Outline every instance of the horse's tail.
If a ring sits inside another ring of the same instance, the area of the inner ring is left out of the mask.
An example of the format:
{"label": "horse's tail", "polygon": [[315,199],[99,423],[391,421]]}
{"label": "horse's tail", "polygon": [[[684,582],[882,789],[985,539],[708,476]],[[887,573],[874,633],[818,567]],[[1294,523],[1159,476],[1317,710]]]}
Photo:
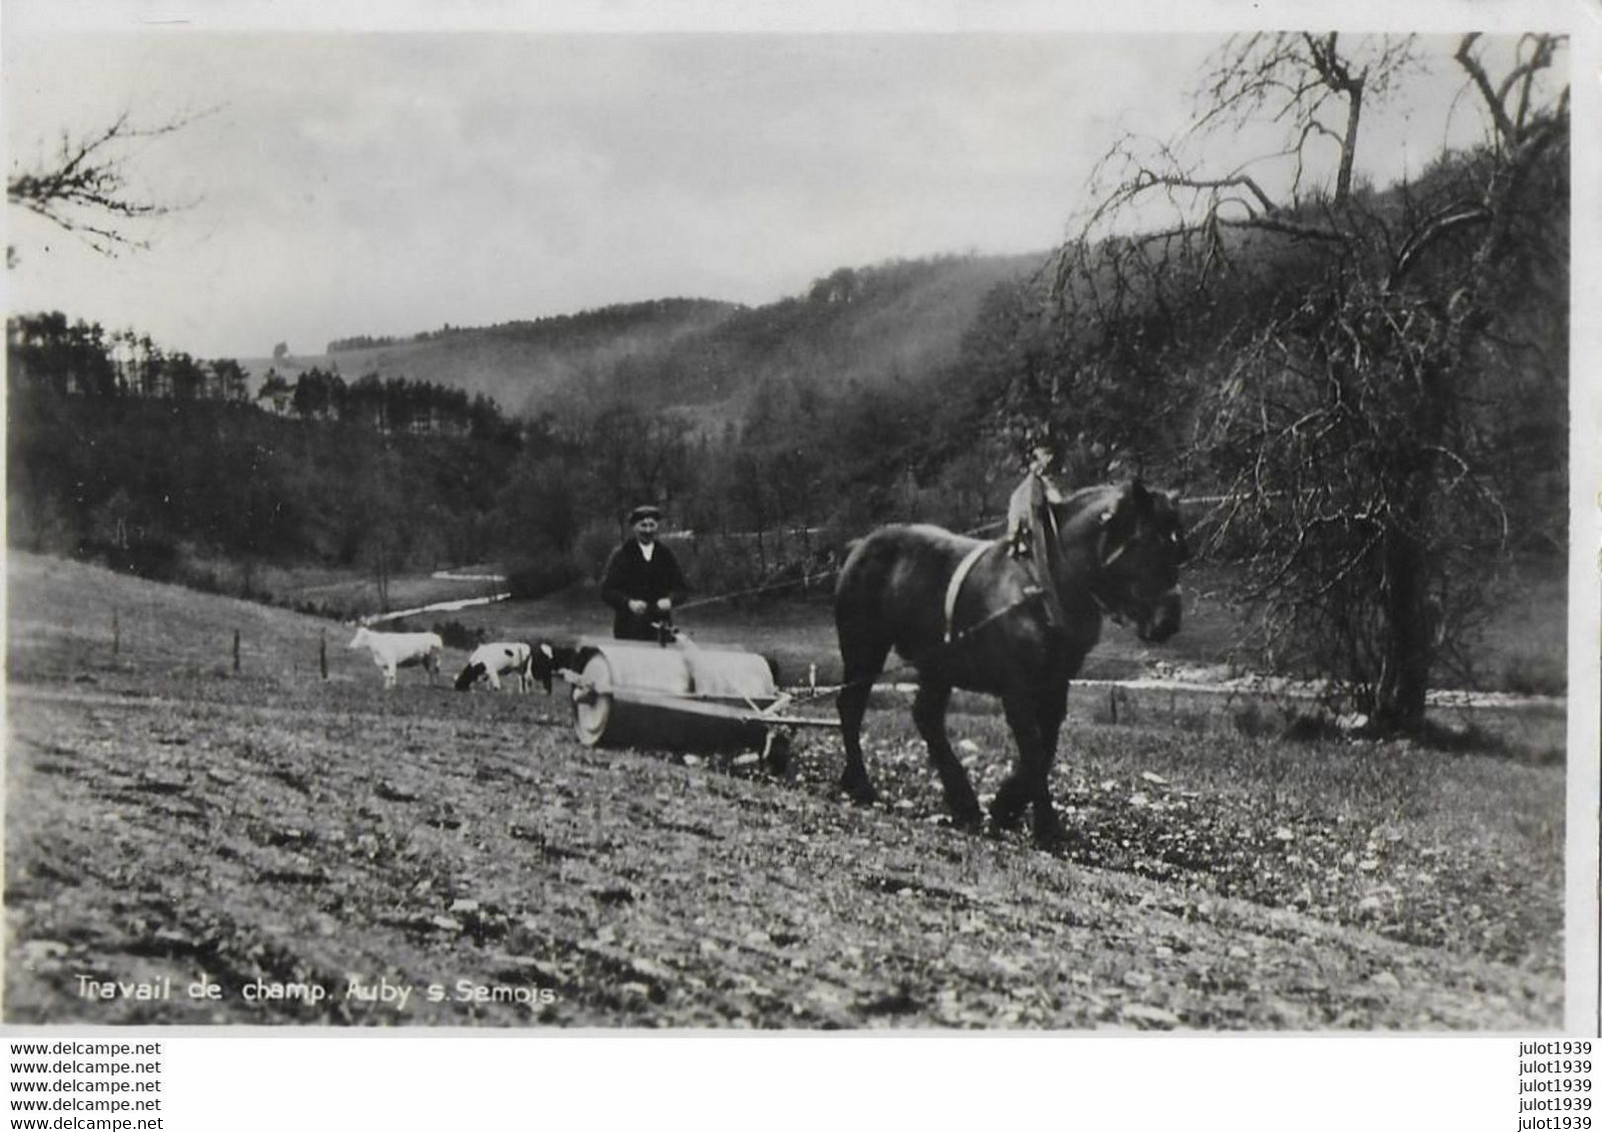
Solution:
{"label": "horse's tail", "polygon": [[876,531],[869,534],[853,538],[844,543],[840,566],[836,572],[834,590],[837,603],[852,585],[852,580],[860,570],[859,562],[863,548],[871,539]]}

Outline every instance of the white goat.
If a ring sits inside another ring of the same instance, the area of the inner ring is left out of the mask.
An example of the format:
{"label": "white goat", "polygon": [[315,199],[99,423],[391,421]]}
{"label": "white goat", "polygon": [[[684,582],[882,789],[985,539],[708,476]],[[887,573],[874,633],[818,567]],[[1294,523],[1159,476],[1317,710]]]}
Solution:
{"label": "white goat", "polygon": [[365,648],[370,652],[377,667],[383,672],[385,689],[396,686],[398,668],[421,665],[429,672],[430,684],[434,683],[439,670],[439,658],[443,648],[443,641],[437,633],[427,632],[393,633],[376,632],[360,626],[347,647],[351,650]]}
{"label": "white goat", "polygon": [[534,679],[531,669],[531,647],[527,644],[516,642],[493,642],[480,645],[472,652],[465,667],[455,681],[455,690],[466,691],[479,679],[487,676],[493,689],[500,691],[502,674],[512,674],[515,678],[518,692],[528,692],[532,690]]}

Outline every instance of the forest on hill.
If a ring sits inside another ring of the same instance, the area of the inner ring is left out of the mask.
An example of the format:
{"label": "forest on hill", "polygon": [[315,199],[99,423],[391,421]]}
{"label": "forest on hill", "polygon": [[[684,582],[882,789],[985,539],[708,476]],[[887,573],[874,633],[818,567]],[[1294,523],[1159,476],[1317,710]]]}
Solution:
{"label": "forest on hill", "polygon": [[241,364],[260,382],[277,377],[292,382],[308,369],[341,374],[430,382],[494,400],[515,415],[544,411],[552,394],[567,388],[585,389],[617,367],[653,358],[682,338],[710,331],[741,308],[733,304],[700,299],[669,298],[537,319],[520,320],[484,327],[442,327],[403,338],[359,336],[331,341],[322,355],[290,354],[286,344],[270,358],[248,359]]}
{"label": "forest on hill", "polygon": [[802,295],[755,307],[702,299],[670,298],[479,327],[446,326],[404,337],[356,335],[331,341],[322,354],[291,353],[286,343],[270,357],[245,359],[240,363],[254,383],[293,383],[306,371],[428,382],[491,398],[513,415],[582,415],[596,405],[620,400],[651,410],[694,406],[700,415],[721,422],[739,414],[755,389],[770,379],[836,388],[855,382],[879,386],[907,376],[915,379],[947,363],[993,287],[1038,272],[1047,257],[1045,251],[1033,256],[946,256],[838,269],[812,283]]}

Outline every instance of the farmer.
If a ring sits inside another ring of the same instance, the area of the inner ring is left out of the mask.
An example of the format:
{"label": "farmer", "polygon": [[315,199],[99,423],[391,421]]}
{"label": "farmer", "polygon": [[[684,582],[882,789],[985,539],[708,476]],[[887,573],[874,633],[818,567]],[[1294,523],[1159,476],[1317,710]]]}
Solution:
{"label": "farmer", "polygon": [[1006,536],[1010,555],[1019,558],[1037,557],[1042,536],[1041,517],[1046,504],[1061,502],[1064,497],[1046,474],[1053,461],[1051,449],[1043,444],[1034,447],[1024,478],[1009,498]]}
{"label": "farmer", "polygon": [[613,552],[607,562],[601,582],[601,597],[615,612],[613,632],[617,639],[652,641],[658,640],[663,626],[671,621],[674,598],[689,588],[673,553],[656,538],[661,515],[660,508],[643,504],[633,509],[627,518],[633,535]]}
{"label": "farmer", "polygon": [[1020,560],[1033,575],[1041,593],[1046,622],[1050,625],[1059,626],[1065,623],[1051,565],[1053,556],[1047,540],[1056,532],[1047,505],[1061,502],[1064,496],[1045,474],[1054,460],[1051,447],[1038,444],[1034,449],[1025,476],[1009,498],[1006,541],[1009,555]]}

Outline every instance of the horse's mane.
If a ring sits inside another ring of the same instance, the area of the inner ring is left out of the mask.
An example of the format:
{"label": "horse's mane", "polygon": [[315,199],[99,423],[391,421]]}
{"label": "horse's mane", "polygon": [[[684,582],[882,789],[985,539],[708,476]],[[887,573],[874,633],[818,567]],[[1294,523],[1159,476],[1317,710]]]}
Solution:
{"label": "horse's mane", "polygon": [[1062,499],[1062,503],[1066,505],[1078,504],[1082,505],[1090,496],[1117,489],[1123,485],[1108,483],[1103,483],[1086,486],[1075,490]]}
{"label": "horse's mane", "polygon": [[1113,483],[1102,483],[1079,488],[1061,499],[1056,506],[1069,516],[1075,516],[1092,506],[1103,503],[1108,495],[1122,490],[1124,485]]}

